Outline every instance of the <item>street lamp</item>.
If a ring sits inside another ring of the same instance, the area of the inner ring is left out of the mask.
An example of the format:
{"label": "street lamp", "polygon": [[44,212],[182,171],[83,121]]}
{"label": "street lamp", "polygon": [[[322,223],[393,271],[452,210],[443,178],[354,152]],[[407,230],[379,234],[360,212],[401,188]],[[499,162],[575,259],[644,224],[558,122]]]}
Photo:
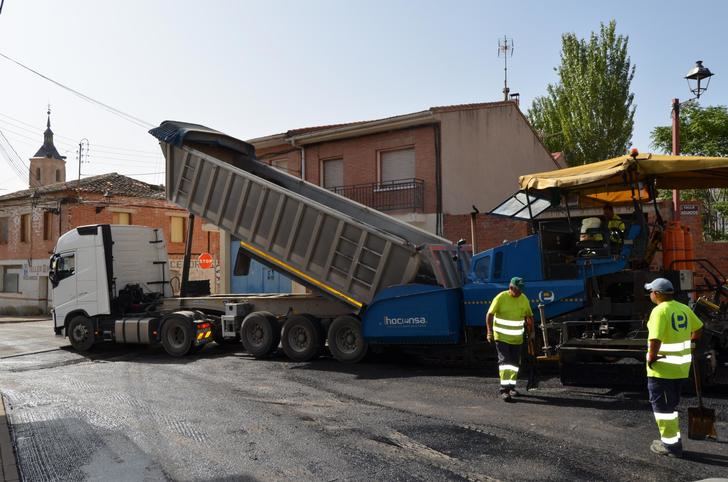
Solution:
{"label": "street lamp", "polygon": [[[695,65],[688,73],[685,78],[687,81],[691,92],[699,99],[702,93],[707,90],[710,82],[710,78],[714,75],[708,68],[703,66],[702,60],[698,60]],[[701,82],[703,79],[707,79],[705,87],[701,87]]]}
{"label": "street lamp", "polygon": [[[708,68],[703,66],[702,60],[698,60],[693,68],[685,76],[691,93],[695,95],[695,99],[699,99],[702,93],[706,91],[710,82],[710,78],[714,75]],[[680,105],[679,99],[675,98],[672,103],[672,155],[676,156],[680,155],[680,123],[679,119]],[[676,222],[680,219],[679,204],[679,190],[674,189],[672,197],[673,199],[673,218]],[[703,88],[701,85],[701,81],[708,79]]]}

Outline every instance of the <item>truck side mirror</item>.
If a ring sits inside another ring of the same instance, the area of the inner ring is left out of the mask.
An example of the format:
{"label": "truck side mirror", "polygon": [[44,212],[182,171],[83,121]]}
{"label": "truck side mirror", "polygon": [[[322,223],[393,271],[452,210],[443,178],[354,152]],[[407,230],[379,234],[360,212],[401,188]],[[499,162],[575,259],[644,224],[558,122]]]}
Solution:
{"label": "truck side mirror", "polygon": [[58,281],[56,274],[57,262],[58,256],[55,254],[51,256],[49,263],[49,269],[48,278],[51,283],[53,288],[57,287]]}

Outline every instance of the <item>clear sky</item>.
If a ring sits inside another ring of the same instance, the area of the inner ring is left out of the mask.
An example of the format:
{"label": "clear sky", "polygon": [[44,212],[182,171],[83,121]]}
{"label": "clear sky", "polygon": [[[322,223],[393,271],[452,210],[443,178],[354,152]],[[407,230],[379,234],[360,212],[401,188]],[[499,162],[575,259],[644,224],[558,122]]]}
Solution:
{"label": "clear sky", "polygon": [[[629,54],[637,69],[632,88],[637,106],[633,144],[642,151],[649,151],[649,132],[657,125],[669,125],[671,98],[689,99],[690,95],[684,76],[699,58],[716,74],[701,102],[705,105],[728,105],[728,2],[713,0],[698,2],[656,1],[521,1],[309,0],[305,1],[73,0],[5,0],[0,17],[0,52],[84,94],[155,125],[168,118],[202,124],[244,139],[282,132],[292,128],[364,120],[416,112],[433,106],[501,100],[503,83],[503,59],[497,56],[497,41],[505,35],[515,40],[514,56],[508,60],[511,92],[519,92],[524,112],[555,78],[554,68],[559,64],[562,32],[573,32],[582,38],[599,29],[599,23],[616,19],[618,32],[629,36]],[[82,177],[115,171],[152,183],[163,183],[163,160],[155,140],[144,129],[82,99],[0,57],[0,127],[25,163],[42,144],[46,106],[50,102],[57,148],[67,159],[67,179],[78,177],[77,146],[82,137],[90,141],[90,162],[82,166]],[[0,193],[28,188],[0,158]]]}

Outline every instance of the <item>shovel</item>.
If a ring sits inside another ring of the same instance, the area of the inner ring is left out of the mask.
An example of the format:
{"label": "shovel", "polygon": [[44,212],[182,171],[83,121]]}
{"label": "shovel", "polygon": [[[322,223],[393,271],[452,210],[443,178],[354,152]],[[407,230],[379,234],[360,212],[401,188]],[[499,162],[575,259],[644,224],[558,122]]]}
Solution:
{"label": "shovel", "polygon": [[700,378],[699,363],[693,356],[693,365],[696,390],[698,401],[698,407],[688,407],[688,438],[698,440],[702,440],[708,437],[713,438],[717,438],[715,426],[715,410],[703,407]]}
{"label": "shovel", "polygon": [[527,383],[526,390],[537,388],[538,382],[536,370],[537,370],[537,356],[535,344],[533,338],[529,333],[528,337],[527,354],[529,362],[529,370]]}

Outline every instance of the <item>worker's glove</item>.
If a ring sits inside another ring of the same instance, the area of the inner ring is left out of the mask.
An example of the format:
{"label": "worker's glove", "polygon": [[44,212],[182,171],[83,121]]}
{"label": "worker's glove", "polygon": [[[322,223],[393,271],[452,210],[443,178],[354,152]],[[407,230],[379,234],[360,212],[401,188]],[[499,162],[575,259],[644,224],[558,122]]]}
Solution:
{"label": "worker's glove", "polygon": [[494,341],[494,337],[493,333],[487,333],[486,340],[487,338],[487,342],[492,343]]}

